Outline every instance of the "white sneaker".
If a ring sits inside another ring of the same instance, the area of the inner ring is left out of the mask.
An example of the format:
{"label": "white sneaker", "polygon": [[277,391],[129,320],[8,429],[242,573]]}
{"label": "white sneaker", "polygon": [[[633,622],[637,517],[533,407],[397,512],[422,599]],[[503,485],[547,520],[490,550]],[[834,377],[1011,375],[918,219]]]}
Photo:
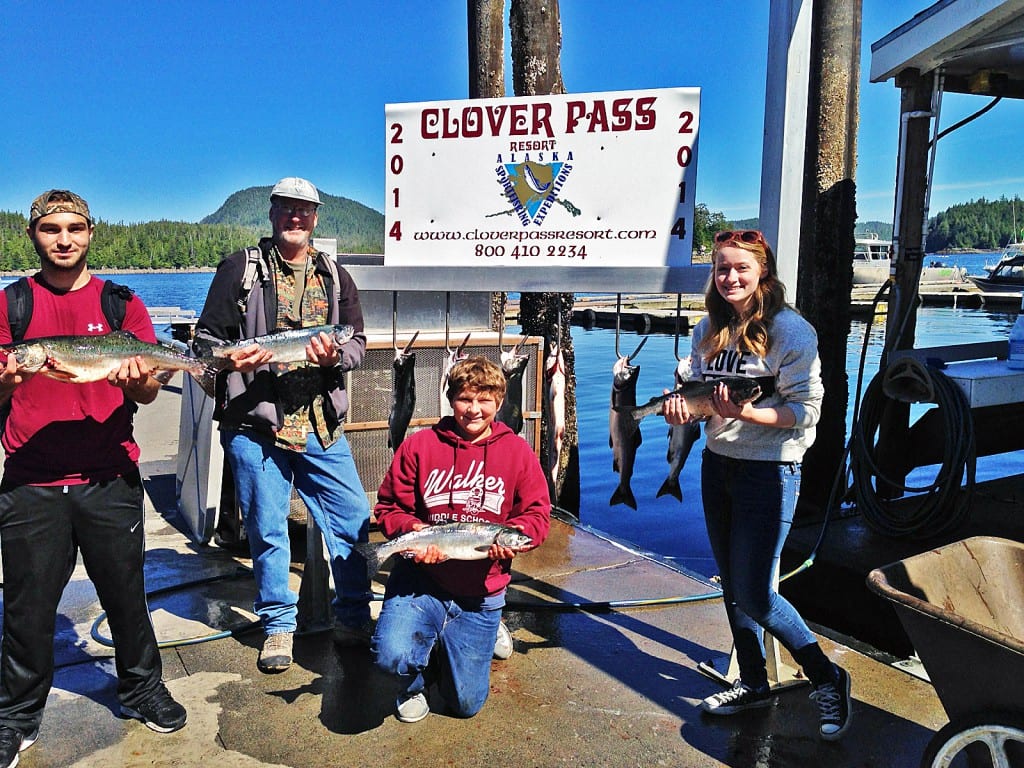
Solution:
{"label": "white sneaker", "polygon": [[494,659],[504,660],[509,658],[513,652],[513,639],[510,631],[504,622],[500,621],[498,628],[493,653]]}
{"label": "white sneaker", "polygon": [[400,698],[396,703],[397,712],[396,717],[400,722],[407,723],[414,723],[423,720],[430,712],[426,696],[422,691],[411,696],[404,698]]}

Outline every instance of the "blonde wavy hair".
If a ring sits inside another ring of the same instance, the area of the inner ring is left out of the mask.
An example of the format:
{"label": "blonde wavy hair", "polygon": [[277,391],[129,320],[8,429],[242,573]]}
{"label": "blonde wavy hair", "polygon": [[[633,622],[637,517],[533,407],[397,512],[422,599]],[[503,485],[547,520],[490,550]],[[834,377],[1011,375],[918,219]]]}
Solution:
{"label": "blonde wavy hair", "polygon": [[[773,317],[787,305],[784,285],[779,278],[775,256],[762,233],[752,230],[741,232],[721,232],[715,235],[715,246],[712,256],[712,270],[705,292],[705,306],[708,313],[708,331],[701,340],[700,351],[704,360],[710,360],[730,345],[764,358],[772,346],[769,330]],[[715,279],[719,251],[726,246],[738,247],[752,254],[761,268],[762,274],[748,311],[738,316],[731,304],[724,299],[718,291]],[[752,233],[757,236],[751,242],[736,235]]]}

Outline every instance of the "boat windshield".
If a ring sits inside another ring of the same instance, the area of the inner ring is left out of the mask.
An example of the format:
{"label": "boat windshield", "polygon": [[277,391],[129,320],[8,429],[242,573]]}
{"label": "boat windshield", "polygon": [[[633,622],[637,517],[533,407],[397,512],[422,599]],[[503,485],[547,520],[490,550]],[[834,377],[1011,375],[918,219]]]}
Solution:
{"label": "boat windshield", "polygon": [[1002,261],[993,271],[991,275],[993,279],[1002,279],[1016,281],[1024,281],[1024,256],[1021,256]]}

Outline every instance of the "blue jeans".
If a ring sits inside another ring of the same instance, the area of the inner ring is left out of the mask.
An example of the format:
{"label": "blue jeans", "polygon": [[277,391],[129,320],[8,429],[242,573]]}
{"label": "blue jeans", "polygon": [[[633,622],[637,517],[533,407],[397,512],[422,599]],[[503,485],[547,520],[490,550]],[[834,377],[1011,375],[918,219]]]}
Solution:
{"label": "blue jeans", "polygon": [[343,435],[325,451],[314,433],[308,435],[306,453],[291,451],[276,446],[271,438],[251,432],[226,430],[221,432],[221,443],[234,476],[235,489],[249,542],[258,592],[254,607],[267,634],[295,631],[298,596],[289,586],[291,555],[288,520],[292,484],[322,533],[329,556],[335,591],[332,604],[337,622],[352,627],[362,626],[369,621],[370,586],[363,557],[353,551],[354,544],[368,541],[369,506],[348,444]]}
{"label": "blue jeans", "polygon": [[[400,576],[398,566],[391,576],[371,644],[376,666],[385,673],[397,676],[405,687],[403,697],[423,692],[434,678],[452,715],[470,718],[481,710],[489,694],[489,677],[496,636],[502,612],[500,608],[481,610],[463,607],[453,600],[441,599],[417,589]],[[433,665],[430,656],[436,648],[437,653]]]}
{"label": "blue jeans", "polygon": [[709,540],[720,574],[724,602],[734,641],[741,679],[750,687],[761,688],[768,684],[765,662],[764,630],[768,631],[801,661],[811,655],[816,662],[808,672],[832,668],[818,648],[817,640],[797,611],[772,585],[782,548],[792,524],[799,492],[801,473],[799,464],[741,460],[724,457],[705,449],[702,458],[702,497]]}

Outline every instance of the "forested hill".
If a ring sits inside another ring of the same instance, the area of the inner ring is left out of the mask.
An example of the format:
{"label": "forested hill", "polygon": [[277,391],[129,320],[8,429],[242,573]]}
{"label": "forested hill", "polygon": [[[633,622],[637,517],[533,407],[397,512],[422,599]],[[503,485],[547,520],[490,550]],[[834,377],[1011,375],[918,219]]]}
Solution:
{"label": "forested hill", "polygon": [[[1018,196],[1011,200],[1004,197],[997,200],[982,199],[955,205],[929,219],[926,238],[926,252],[936,253],[948,250],[972,250],[981,251],[1002,249],[1010,241],[1024,242],[1024,203]],[[862,222],[858,221],[855,227],[855,237],[861,237],[873,233],[883,240],[892,240],[893,224],[876,221]],[[737,221],[731,225],[737,228],[757,228],[757,218]]]}
{"label": "forested hill", "polygon": [[1021,242],[1024,225],[1024,205],[1018,196],[1011,201],[1004,198],[995,201],[979,200],[953,206],[930,219],[925,250],[932,253],[948,250],[991,250],[1003,248],[1008,242]]}
{"label": "forested hill", "polygon": [[[112,224],[98,219],[88,262],[94,268],[122,268],[183,269],[216,266],[224,255],[256,242],[260,236],[270,235],[269,196],[271,187],[251,187],[231,195],[219,209],[199,223],[160,221],[131,224]],[[321,192],[322,205],[319,211],[316,236],[337,238],[339,253],[383,253],[384,219],[382,214],[355,201]],[[21,213],[0,211],[0,272],[37,269],[39,261],[25,232],[28,219]]]}
{"label": "forested hill", "polygon": [[[315,236],[338,239],[338,252],[351,253],[383,253],[384,241],[384,216],[379,212],[352,200],[320,192],[322,204],[318,211],[318,223]],[[247,188],[231,195],[217,211],[201,220],[200,224],[227,224],[257,229],[265,233],[269,231],[268,211],[271,186]]]}

